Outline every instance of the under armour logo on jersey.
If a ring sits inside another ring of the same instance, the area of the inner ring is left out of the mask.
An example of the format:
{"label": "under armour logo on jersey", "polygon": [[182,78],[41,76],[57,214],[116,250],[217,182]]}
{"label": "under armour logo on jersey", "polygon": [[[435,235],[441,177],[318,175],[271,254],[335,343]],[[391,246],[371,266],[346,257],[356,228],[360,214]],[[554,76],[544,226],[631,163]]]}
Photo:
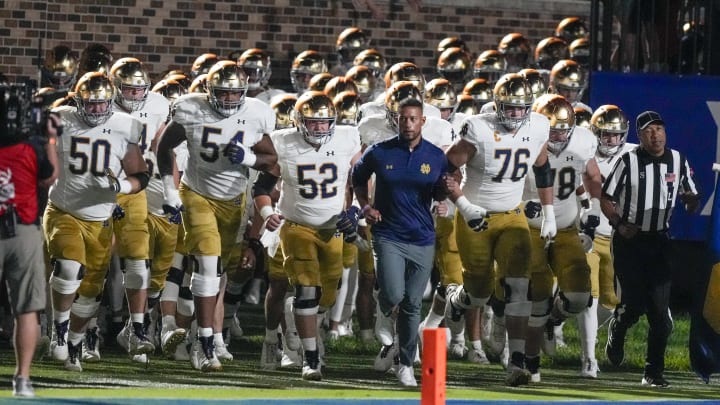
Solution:
{"label": "under armour logo on jersey", "polygon": [[111,129],[104,128],[102,132],[105,133],[111,134],[109,133],[111,133]]}
{"label": "under armour logo on jersey", "polygon": [[140,118],[146,118],[148,117],[148,113],[146,112],[139,112],[138,115]]}
{"label": "under armour logo on jersey", "polygon": [[566,161],[573,161],[574,159],[574,157],[572,156],[566,156]]}
{"label": "under armour logo on jersey", "polygon": [[530,137],[523,137],[520,139],[524,142],[528,142],[530,141]]}
{"label": "under armour logo on jersey", "polygon": [[333,156],[335,155],[335,151],[326,151],[326,156]]}
{"label": "under armour logo on jersey", "polygon": [[421,173],[426,175],[430,173],[431,169],[430,164],[424,163],[423,163],[420,168],[420,171]]}
{"label": "under armour logo on jersey", "polygon": [[243,125],[245,124],[245,120],[243,119],[238,119],[237,122],[237,124],[241,124]]}
{"label": "under armour logo on jersey", "polygon": [[385,169],[388,170],[393,170],[393,165],[391,164],[386,164]]}

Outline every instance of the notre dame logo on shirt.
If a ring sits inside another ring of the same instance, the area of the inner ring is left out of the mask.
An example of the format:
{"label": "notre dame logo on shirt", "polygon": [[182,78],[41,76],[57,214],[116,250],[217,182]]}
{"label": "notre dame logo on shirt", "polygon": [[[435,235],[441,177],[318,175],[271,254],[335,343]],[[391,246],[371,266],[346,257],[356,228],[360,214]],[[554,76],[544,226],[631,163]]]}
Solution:
{"label": "notre dame logo on shirt", "polygon": [[421,173],[426,175],[430,173],[431,172],[431,168],[429,164],[425,163],[423,163],[420,168],[420,171]]}

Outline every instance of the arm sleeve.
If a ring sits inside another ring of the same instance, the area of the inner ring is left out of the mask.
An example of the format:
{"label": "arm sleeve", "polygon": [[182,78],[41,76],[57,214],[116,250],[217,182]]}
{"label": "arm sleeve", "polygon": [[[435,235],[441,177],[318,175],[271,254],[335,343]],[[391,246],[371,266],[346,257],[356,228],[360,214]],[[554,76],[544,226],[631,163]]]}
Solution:
{"label": "arm sleeve", "polygon": [[37,175],[39,180],[43,180],[48,178],[52,176],[54,169],[45,151],[44,146],[40,144],[37,140],[30,143],[34,150],[36,155],[38,171]]}

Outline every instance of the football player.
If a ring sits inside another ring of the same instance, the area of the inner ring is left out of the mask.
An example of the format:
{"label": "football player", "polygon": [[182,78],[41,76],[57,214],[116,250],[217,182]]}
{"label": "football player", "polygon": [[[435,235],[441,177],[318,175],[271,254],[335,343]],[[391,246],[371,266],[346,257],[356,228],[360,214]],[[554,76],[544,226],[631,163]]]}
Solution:
{"label": "football player", "polygon": [[[525,337],[531,304],[528,298],[530,237],[527,221],[520,208],[524,181],[532,164],[536,178],[543,214],[542,237],[549,241],[557,234],[552,202],[553,177],[548,161],[546,144],[549,131],[549,123],[546,117],[530,111],[534,96],[528,82],[519,74],[511,73],[502,77],[494,87],[495,113],[472,116],[465,120],[458,140],[446,151],[454,176],[448,176],[447,185],[459,214],[455,218],[456,237],[463,268],[463,286],[448,285],[445,319],[454,334],[463,326],[459,322],[465,310],[472,307],[481,308],[494,292],[498,299],[506,303],[505,316],[509,340],[510,359],[505,383],[513,387],[529,383],[530,374],[524,367]],[[462,165],[467,165],[462,189],[457,181]]]}
{"label": "football player", "polygon": [[[244,215],[245,205],[244,193],[248,180],[248,169],[267,170],[275,165],[277,157],[269,135],[275,124],[275,117],[270,107],[260,101],[244,97],[248,86],[245,72],[234,61],[222,61],[215,64],[208,73],[206,94],[189,94],[178,99],[174,105],[171,120],[160,139],[157,152],[158,165],[164,187],[164,208],[171,215],[181,214],[185,233],[184,242],[194,264],[190,287],[195,302],[198,336],[192,347],[191,362],[194,368],[204,371],[216,371],[223,368],[214,353],[214,333],[221,332],[222,326],[214,323],[216,312],[222,312],[222,299],[218,300],[223,272],[235,252],[237,234]],[[186,139],[188,147],[188,161],[178,190],[175,185],[173,174],[174,155],[172,150]]]}
{"label": "football player", "polygon": [[264,50],[256,48],[252,48],[243,52],[237,60],[238,65],[243,69],[248,77],[248,89],[247,96],[256,98],[268,104],[272,98],[278,95],[285,94],[283,90],[268,88],[268,82],[272,74],[270,57]]}
{"label": "football player", "polygon": [[314,50],[305,50],[296,56],[293,61],[291,66],[290,77],[292,85],[298,97],[303,93],[309,89],[310,81],[316,74],[328,72],[326,61],[320,54],[320,53]]}
{"label": "football player", "polygon": [[[114,87],[106,75],[100,72],[89,72],[81,77],[75,88],[75,108],[67,106],[54,109],[61,117],[66,132],[57,141],[58,160],[60,167],[59,177],[50,190],[49,201],[45,213],[44,229],[54,269],[50,279],[54,309],[55,333],[51,348],[52,357],[65,362],[65,368],[72,371],[81,371],[82,345],[88,320],[96,315],[110,258],[110,248],[112,236],[112,214],[118,194],[135,194],[145,188],[150,178],[140,148],[143,126],[141,122],[125,113],[113,111]],[[154,350],[152,344],[135,345],[136,355]],[[122,169],[127,175],[123,178],[115,177]]]}
{"label": "football player", "polygon": [[[303,380],[322,380],[321,355],[317,337],[318,313],[329,309],[335,302],[337,285],[342,275],[342,232],[348,238],[355,237],[359,208],[350,206],[351,193],[348,181],[351,167],[360,156],[359,137],[353,127],[346,126],[336,127],[337,114],[331,99],[321,92],[309,92],[299,97],[295,107],[296,129],[282,130],[275,134],[273,141],[276,148],[279,164],[271,174],[261,173],[254,187],[255,204],[269,231],[280,228],[280,241],[284,257],[284,269],[295,288],[294,311],[295,321],[304,351]],[[277,212],[272,208],[270,190],[280,176],[282,183]],[[276,341],[277,335],[265,337],[265,344]],[[263,354],[274,355],[272,351],[263,348]]]}
{"label": "football player", "polygon": [[[597,328],[608,320],[619,301],[615,291],[613,262],[610,250],[610,240],[612,229],[605,215],[601,215],[599,224],[594,230],[594,239],[592,234],[583,230],[581,234],[586,244],[586,250],[591,247],[587,255],[587,259],[591,272],[591,286],[592,304],[577,316],[583,359],[580,375],[589,378],[596,378],[599,370],[595,356],[595,347],[597,339]],[[595,158],[601,174],[603,178],[608,175],[618,159],[627,151],[638,145],[626,142],[627,133],[629,128],[629,122],[624,112],[617,106],[608,104],[600,106],[592,116],[590,128],[597,138],[597,151]],[[590,200],[591,207],[600,203],[596,200]]]}
{"label": "football player", "polygon": [[336,41],[336,47],[338,58],[338,64],[331,69],[331,73],[335,76],[344,76],[353,65],[355,57],[361,52],[369,48],[370,39],[365,31],[356,27],[350,27],[342,31],[339,35]]}
{"label": "football player", "polygon": [[530,60],[531,48],[529,40],[522,34],[517,32],[506,34],[499,43],[497,50],[504,55],[507,61],[507,72],[517,72],[520,70],[531,66]]}
{"label": "football player", "polygon": [[[526,202],[524,211],[530,225],[531,245],[531,282],[530,295],[532,302],[532,311],[528,326],[526,346],[526,365],[531,374],[531,382],[540,382],[540,352],[544,332],[553,333],[553,326],[585,310],[590,301],[590,271],[581,239],[578,235],[576,221],[579,216],[578,206],[574,192],[582,183],[594,199],[599,198],[601,185],[600,174],[595,159],[596,139],[589,130],[575,126],[573,106],[560,95],[549,95],[539,99],[532,109],[538,113],[547,117],[550,122],[550,134],[547,144],[549,161],[555,176],[553,190],[554,197],[553,204],[557,213],[556,220],[558,231],[553,243],[547,244],[540,236],[542,221],[540,217],[542,207],[536,199],[529,199],[536,194],[533,175],[528,176],[526,184]],[[595,227],[599,221],[599,203],[592,211],[585,213],[581,221],[585,227]],[[557,277],[557,291],[553,293],[553,277]]]}

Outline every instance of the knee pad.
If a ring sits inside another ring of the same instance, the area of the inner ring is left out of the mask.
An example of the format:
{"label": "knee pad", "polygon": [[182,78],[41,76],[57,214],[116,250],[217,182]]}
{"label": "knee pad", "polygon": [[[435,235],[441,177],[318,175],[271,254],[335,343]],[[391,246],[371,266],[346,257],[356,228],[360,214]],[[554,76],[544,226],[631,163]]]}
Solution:
{"label": "knee pad", "polygon": [[194,310],[194,302],[192,298],[188,299],[184,298],[179,298],[177,302],[177,313],[184,316],[189,317],[193,316]]}
{"label": "knee pad", "polygon": [[150,273],[147,260],[125,259],[124,264],[123,282],[126,288],[136,290],[146,289],[149,287]]}
{"label": "knee pad", "polygon": [[161,294],[160,301],[177,302],[180,288],[178,284],[171,283],[167,283]]}
{"label": "knee pad", "polygon": [[467,290],[464,290],[464,292],[465,298],[464,303],[467,307],[468,308],[481,308],[489,301],[489,297],[480,298],[472,296]]}
{"label": "knee pad", "polygon": [[184,274],[183,269],[172,266],[169,270],[166,277],[166,284],[171,283],[175,284],[179,287],[182,283]]}
{"label": "knee pad", "polygon": [[81,318],[85,318],[85,319],[94,317],[96,315],[101,303],[99,297],[87,297],[79,295],[73,303],[71,307],[71,312],[75,315]]}
{"label": "knee pad", "polygon": [[532,308],[532,304],[528,298],[528,293],[529,279],[520,277],[509,277],[505,278],[505,284],[506,295],[505,299],[506,303],[505,312],[505,316],[516,316],[521,317],[530,315]]}
{"label": "knee pad", "polygon": [[193,274],[201,274],[207,277],[220,277],[223,272],[221,262],[219,256],[192,256],[194,264],[194,270]]}
{"label": "knee pad", "polygon": [[56,259],[53,264],[53,271],[51,276],[49,282],[53,290],[61,294],[75,294],[80,286],[84,273],[84,266],[77,261],[61,259]]}
{"label": "knee pad", "polygon": [[581,312],[592,304],[592,298],[590,292],[567,292],[567,293],[560,291],[557,295],[554,301],[554,306],[558,312],[567,318],[575,315]]}
{"label": "knee pad", "polygon": [[209,276],[199,273],[193,273],[190,284],[190,290],[194,296],[201,297],[209,297],[216,296],[219,292],[221,278],[215,275]]}
{"label": "knee pad", "polygon": [[293,305],[295,313],[299,315],[314,315],[318,313],[319,309],[319,304],[321,292],[321,287],[317,286],[296,286],[295,291],[295,296]]}

